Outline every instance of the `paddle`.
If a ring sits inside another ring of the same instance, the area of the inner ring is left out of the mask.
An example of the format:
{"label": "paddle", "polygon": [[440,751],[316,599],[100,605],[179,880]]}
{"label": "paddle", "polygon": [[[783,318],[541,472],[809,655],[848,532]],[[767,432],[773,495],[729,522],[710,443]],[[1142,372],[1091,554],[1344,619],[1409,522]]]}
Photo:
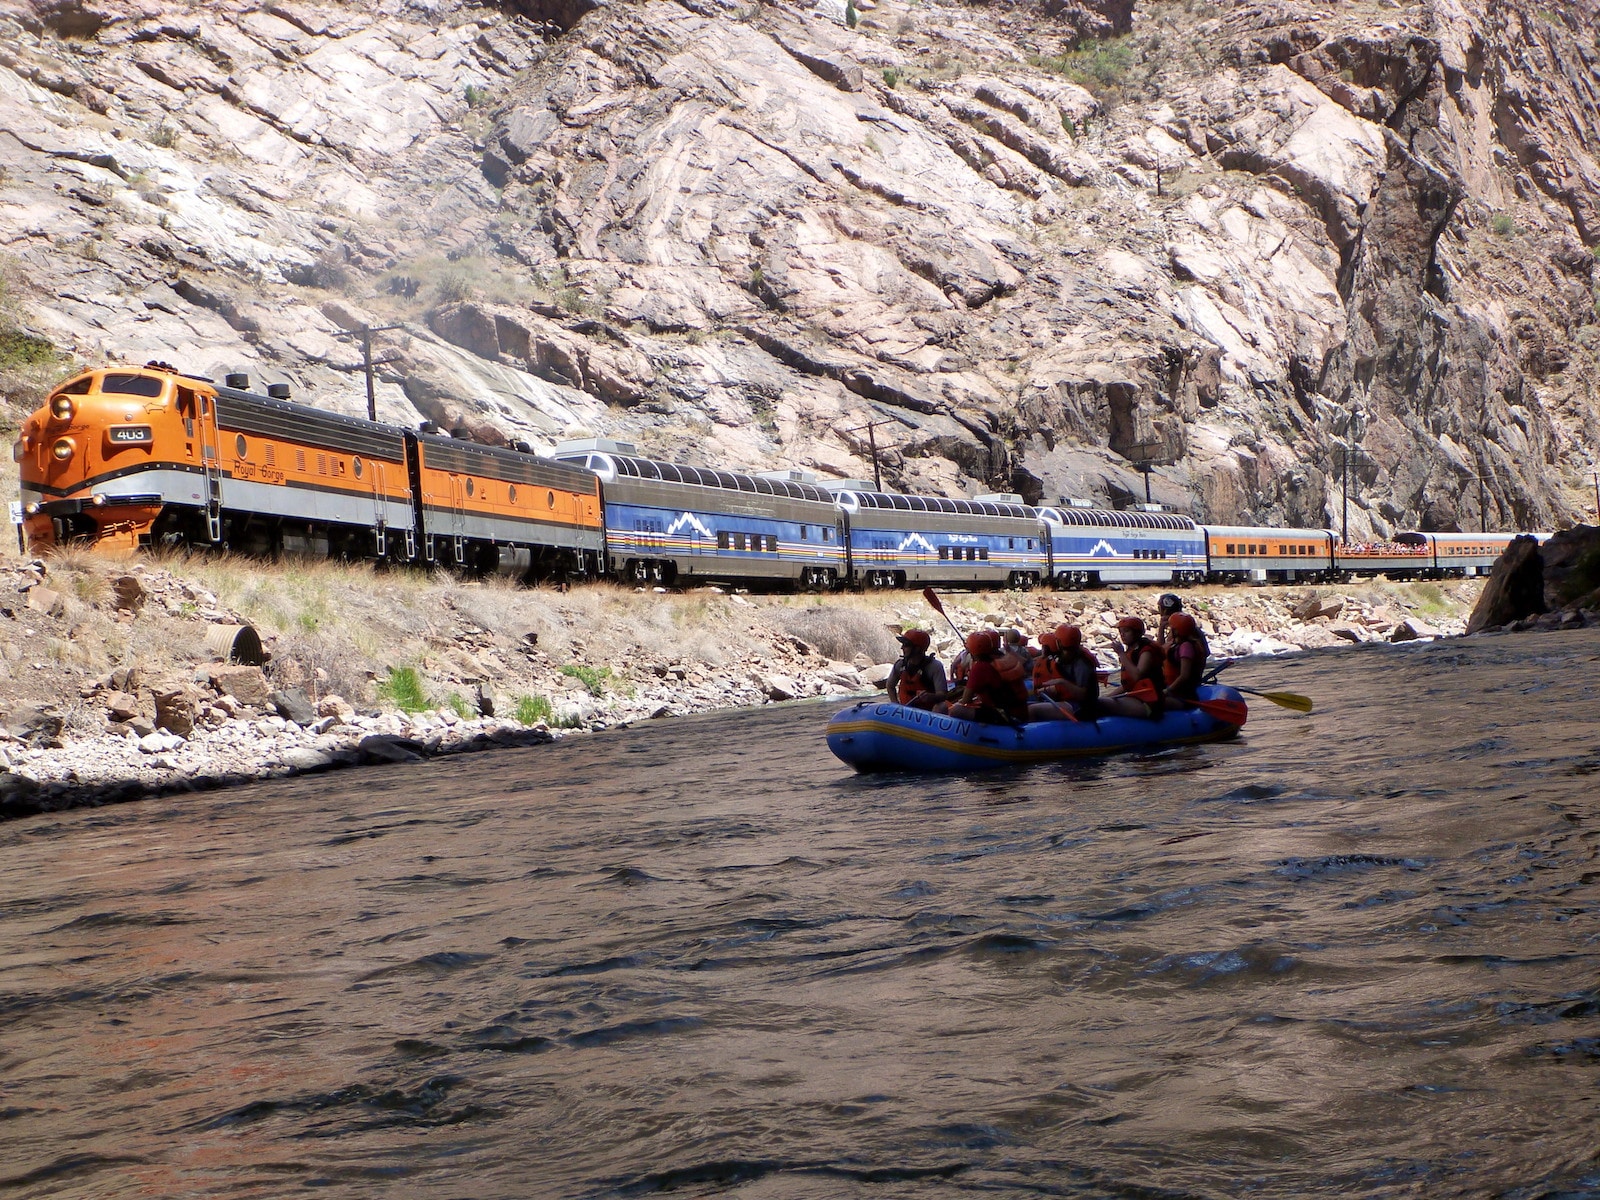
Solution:
{"label": "paddle", "polygon": [[[922,594],[927,603],[948,623],[958,639],[964,641],[965,637],[946,612],[934,589],[930,586],[924,589]],[[1053,705],[1063,718],[1072,721],[1078,721],[1075,715],[1048,696],[1039,696],[1043,699]],[[1020,731],[1022,724],[1008,717],[1007,723]]]}
{"label": "paddle", "polygon": [[1314,702],[1310,698],[1299,694],[1286,692],[1266,692],[1234,684],[1234,690],[1261,697],[1281,707],[1307,714],[1313,712]]}
{"label": "paddle", "polygon": [[965,637],[946,612],[939,598],[931,586],[924,589],[922,595],[927,602],[939,615],[945,619],[958,638],[964,640]]}
{"label": "paddle", "polygon": [[[1241,727],[1247,722],[1248,707],[1241,702],[1224,698],[1198,699],[1184,700],[1224,723]],[[1149,704],[1157,704],[1160,698],[1153,683],[1144,678],[1124,694]]]}

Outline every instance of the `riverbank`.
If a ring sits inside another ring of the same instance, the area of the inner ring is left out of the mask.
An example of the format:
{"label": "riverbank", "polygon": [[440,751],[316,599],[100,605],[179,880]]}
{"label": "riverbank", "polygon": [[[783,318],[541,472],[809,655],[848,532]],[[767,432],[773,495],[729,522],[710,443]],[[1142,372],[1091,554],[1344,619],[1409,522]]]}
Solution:
{"label": "riverbank", "polygon": [[[958,647],[954,633],[913,593],[820,596],[738,594],[710,588],[675,594],[598,583],[562,591],[325,562],[261,562],[211,554],[120,559],[75,551],[44,559],[0,558],[0,815],[9,816],[358,765],[545,742],[644,720],[822,696],[862,694],[881,686],[896,651],[895,634],[913,625],[931,630],[937,654],[948,660]],[[1184,592],[1220,654],[1255,655],[1380,640],[1405,640],[1458,634],[1479,592],[1478,581],[1402,584],[1380,580],[1349,586],[1231,589],[1204,587]],[[1120,615],[1153,613],[1156,588],[1076,593],[950,594],[946,609],[960,628],[1009,624],[1033,632],[1070,619],[1106,662]],[[257,631],[265,660],[260,666],[221,661],[236,625]]]}

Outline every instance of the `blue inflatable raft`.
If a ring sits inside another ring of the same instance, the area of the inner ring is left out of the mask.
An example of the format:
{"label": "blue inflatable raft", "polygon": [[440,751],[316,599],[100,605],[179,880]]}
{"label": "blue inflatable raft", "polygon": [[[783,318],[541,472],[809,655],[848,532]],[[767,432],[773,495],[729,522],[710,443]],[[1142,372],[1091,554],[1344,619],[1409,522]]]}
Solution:
{"label": "blue inflatable raft", "polygon": [[[1159,720],[1110,716],[1091,722],[1057,720],[1012,726],[976,723],[880,700],[862,701],[834,715],[826,730],[827,745],[837,757],[861,771],[909,770],[920,771],[965,771],[1083,756],[1097,756],[1137,749],[1225,740],[1236,735],[1247,713],[1242,694],[1229,687],[1212,685],[1199,688],[1199,699],[1214,711],[1198,709],[1165,713]],[[1217,713],[1238,714],[1238,721],[1223,720]]]}

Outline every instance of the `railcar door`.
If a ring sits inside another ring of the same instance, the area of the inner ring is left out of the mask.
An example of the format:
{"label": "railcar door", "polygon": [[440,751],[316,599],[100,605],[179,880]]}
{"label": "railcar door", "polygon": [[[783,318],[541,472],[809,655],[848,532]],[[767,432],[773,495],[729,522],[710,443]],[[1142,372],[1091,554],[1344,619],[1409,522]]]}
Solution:
{"label": "railcar door", "polygon": [[202,469],[205,485],[205,506],[207,538],[212,544],[222,541],[222,476],[219,432],[217,428],[217,415],[214,397],[201,393],[190,393],[194,419],[198,427]]}

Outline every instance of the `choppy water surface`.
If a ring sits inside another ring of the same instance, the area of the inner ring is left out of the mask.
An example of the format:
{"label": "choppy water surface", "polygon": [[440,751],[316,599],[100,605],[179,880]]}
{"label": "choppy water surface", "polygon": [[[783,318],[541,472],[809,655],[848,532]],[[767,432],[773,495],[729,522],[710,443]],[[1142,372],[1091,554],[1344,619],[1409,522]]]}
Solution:
{"label": "choppy water surface", "polygon": [[752,1197],[1600,1195],[1600,706],[1600,636],[1580,633],[1355,651],[1236,668],[1235,681],[1310,693],[1319,711],[1308,720],[1259,703],[1240,742],[971,778],[854,777],[827,754],[820,734],[830,709],[811,705],[653,725],[560,745],[13,822],[0,831],[0,1195],[572,1197],[677,1194]]}

